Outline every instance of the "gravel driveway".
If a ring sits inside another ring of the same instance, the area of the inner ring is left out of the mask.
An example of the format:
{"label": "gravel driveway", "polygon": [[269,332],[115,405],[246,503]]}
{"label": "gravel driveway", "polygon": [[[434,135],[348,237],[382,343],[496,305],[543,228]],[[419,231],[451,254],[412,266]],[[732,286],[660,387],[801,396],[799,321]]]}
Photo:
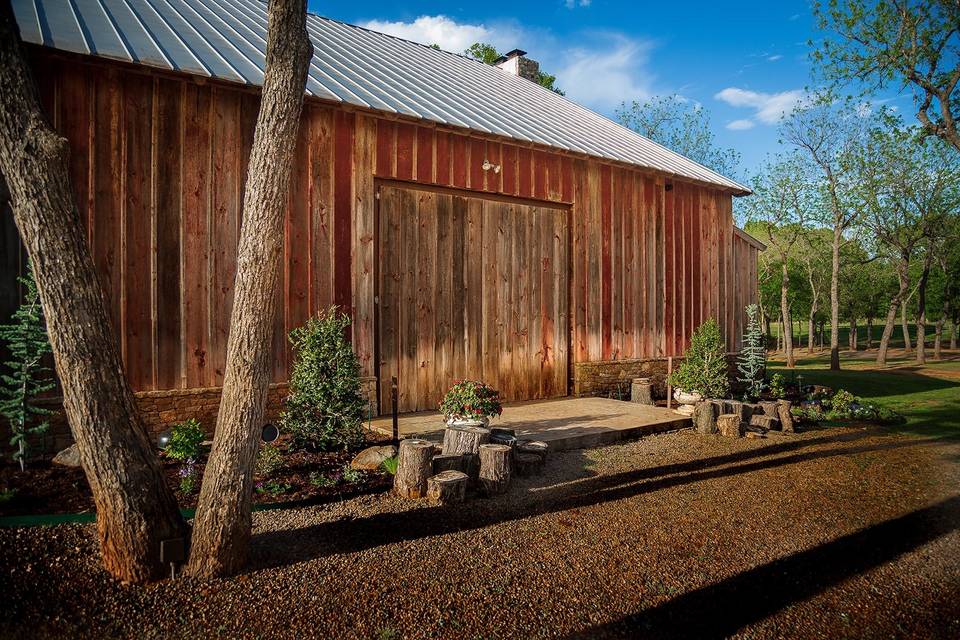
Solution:
{"label": "gravel driveway", "polygon": [[960,637],[960,443],[888,434],[882,430],[834,428],[759,440],[726,440],[683,431],[610,447],[552,455],[543,476],[517,481],[508,496],[442,509],[379,494],[323,507],[255,513],[254,567],[246,576],[199,584],[188,579],[128,589],[112,583],[99,568],[92,526],[0,530],[1,637],[371,638],[708,637]]}

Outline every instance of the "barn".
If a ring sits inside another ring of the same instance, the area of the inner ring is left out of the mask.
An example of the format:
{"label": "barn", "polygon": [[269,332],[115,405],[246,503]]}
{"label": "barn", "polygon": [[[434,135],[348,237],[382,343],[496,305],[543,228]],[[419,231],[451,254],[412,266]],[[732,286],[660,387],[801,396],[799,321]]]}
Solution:
{"label": "barn", "polygon": [[[509,401],[602,393],[639,372],[662,373],[667,358],[682,357],[692,331],[708,316],[719,319],[729,350],[737,349],[746,304],[756,300],[756,256],[762,245],[734,226],[731,198],[749,193],[748,189],[526,79],[537,64],[515,50],[494,66],[316,15],[307,16],[315,51],[307,82],[292,185],[287,200],[283,273],[274,352],[271,410],[275,411],[292,363],[285,333],[328,305],[339,305],[353,316],[351,341],[360,361],[373,412],[391,410],[390,379],[398,378],[400,412],[432,409],[454,379],[481,378],[498,387]],[[216,410],[224,369],[245,168],[252,140],[264,63],[266,4],[257,0],[12,0],[48,116],[71,143],[72,179],[129,378],[151,427]],[[3,314],[15,300],[14,277],[24,262],[9,212],[3,216]]]}

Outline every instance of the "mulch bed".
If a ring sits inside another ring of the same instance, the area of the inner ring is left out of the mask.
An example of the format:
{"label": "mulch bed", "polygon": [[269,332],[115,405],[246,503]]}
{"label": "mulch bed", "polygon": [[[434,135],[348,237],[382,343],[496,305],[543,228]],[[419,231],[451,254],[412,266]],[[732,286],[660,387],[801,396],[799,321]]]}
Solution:
{"label": "mulch bed", "polygon": [[[315,452],[291,450],[284,452],[284,467],[267,478],[257,478],[261,482],[268,480],[284,488],[283,492],[273,493],[263,489],[254,492],[253,504],[292,503],[319,501],[334,498],[345,498],[390,488],[393,478],[381,472],[361,472],[359,480],[350,483],[339,479],[344,466],[349,464],[356,452]],[[19,466],[6,460],[0,467],[0,491],[13,490],[13,496],[0,503],[0,516],[48,515],[92,512],[95,506],[83,470],[52,464],[49,459],[30,462],[25,472],[21,472]],[[200,480],[192,493],[180,492],[180,462],[162,458],[163,467],[168,483],[175,493],[181,509],[195,509],[199,495]],[[338,479],[332,486],[318,486],[310,481],[318,475]],[[205,464],[202,460],[196,466],[201,478]],[[384,443],[371,440],[368,445]],[[279,446],[285,450],[285,444],[279,441]]]}

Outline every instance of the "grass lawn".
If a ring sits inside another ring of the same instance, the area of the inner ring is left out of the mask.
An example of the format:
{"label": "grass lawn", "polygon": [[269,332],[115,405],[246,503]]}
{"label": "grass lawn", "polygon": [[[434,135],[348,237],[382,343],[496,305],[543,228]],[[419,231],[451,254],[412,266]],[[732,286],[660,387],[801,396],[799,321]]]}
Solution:
{"label": "grass lawn", "polygon": [[896,429],[904,432],[933,437],[960,438],[960,355],[952,353],[943,361],[931,361],[923,367],[916,367],[911,358],[900,355],[891,358],[887,367],[879,368],[861,351],[854,357],[845,351],[841,360],[841,371],[830,371],[827,354],[799,358],[795,370],[787,369],[781,360],[771,362],[771,371],[780,371],[789,380],[801,376],[803,384],[819,384],[838,389],[843,388],[863,398],[899,412],[906,417],[908,423]]}

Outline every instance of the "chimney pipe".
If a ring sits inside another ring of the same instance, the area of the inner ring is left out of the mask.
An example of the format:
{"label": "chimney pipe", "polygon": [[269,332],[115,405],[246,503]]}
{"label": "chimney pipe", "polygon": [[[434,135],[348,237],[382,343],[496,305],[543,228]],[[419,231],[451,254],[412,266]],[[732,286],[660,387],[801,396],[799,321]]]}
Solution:
{"label": "chimney pipe", "polygon": [[494,64],[507,73],[524,78],[537,83],[539,72],[539,63],[534,60],[525,57],[526,52],[519,49],[514,49],[497,59]]}

